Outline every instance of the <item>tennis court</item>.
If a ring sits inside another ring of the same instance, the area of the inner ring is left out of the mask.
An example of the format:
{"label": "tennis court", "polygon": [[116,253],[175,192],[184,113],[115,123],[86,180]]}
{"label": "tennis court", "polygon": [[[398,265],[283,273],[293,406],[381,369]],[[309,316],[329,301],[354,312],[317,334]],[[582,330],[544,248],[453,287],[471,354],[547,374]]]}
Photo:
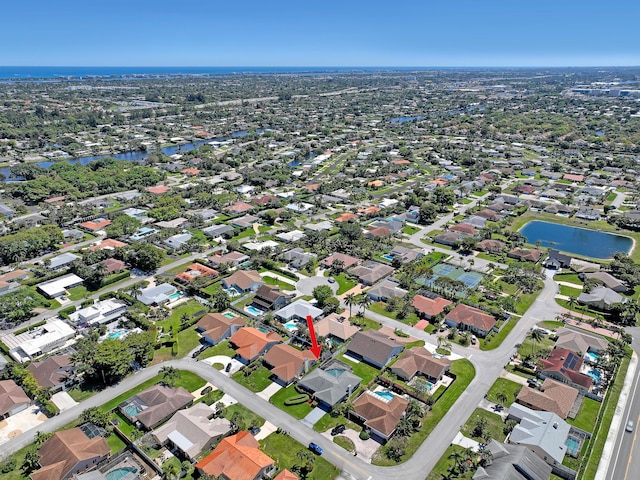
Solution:
{"label": "tennis court", "polygon": [[441,263],[436,265],[432,268],[433,276],[427,280],[418,280],[419,283],[430,287],[436,279],[442,277],[446,277],[452,280],[463,282],[468,289],[475,289],[480,283],[482,281],[483,275],[473,271],[467,272],[461,269],[448,264]]}

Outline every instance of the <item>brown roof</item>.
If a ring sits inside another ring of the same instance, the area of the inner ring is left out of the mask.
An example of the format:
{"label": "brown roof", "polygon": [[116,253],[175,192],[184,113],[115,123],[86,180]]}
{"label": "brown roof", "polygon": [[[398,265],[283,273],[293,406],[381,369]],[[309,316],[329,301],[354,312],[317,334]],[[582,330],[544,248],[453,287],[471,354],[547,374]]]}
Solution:
{"label": "brown roof", "polygon": [[299,480],[299,477],[295,474],[286,469],[284,469],[273,479],[276,480]]}
{"label": "brown roof", "polygon": [[149,193],[157,194],[157,195],[165,193],[169,190],[169,187],[162,185],[146,188]]}
{"label": "brown roof", "polygon": [[253,270],[238,270],[225,279],[226,285],[236,285],[243,290],[248,289],[253,283],[257,282],[264,283],[264,282],[258,272]]}
{"label": "brown roof", "polygon": [[225,208],[224,210],[229,212],[236,213],[240,213],[248,211],[254,208],[253,206],[244,202],[239,201]]}
{"label": "brown roof", "polygon": [[237,434],[223,439],[212,452],[196,464],[197,468],[206,474],[218,477],[223,476],[230,480],[253,480],[266,468],[275,462],[260,450],[258,441],[247,431],[242,431]]}
{"label": "brown roof", "polygon": [[433,317],[443,312],[444,308],[452,304],[452,302],[446,299],[439,297],[435,299],[428,298],[421,295],[417,295],[412,299],[412,304],[415,309],[421,313]]}
{"label": "brown roof", "polygon": [[12,380],[0,380],[0,416],[4,415],[14,408],[17,405],[25,403],[30,403],[31,399],[26,395],[23,389]]}
{"label": "brown roof", "polygon": [[178,410],[192,403],[194,398],[188,391],[181,387],[175,388],[159,384],[151,387],[135,396],[148,406],[134,417],[136,420],[141,422],[148,429],[153,428],[166,419],[167,419]]}
{"label": "brown roof", "polygon": [[539,361],[543,367],[543,371],[550,372],[556,372],[568,379],[572,382],[581,386],[586,389],[590,388],[593,382],[593,377],[580,373],[580,369],[583,363],[583,359],[568,349],[554,349],[547,358]]}
{"label": "brown roof", "polygon": [[368,227],[367,229],[367,233],[372,236],[377,237],[385,237],[391,235],[392,231],[388,228],[384,226],[379,226],[377,227]]}
{"label": "brown roof", "polygon": [[58,480],[77,470],[78,463],[88,462],[93,459],[101,460],[109,455],[110,449],[104,438],[97,436],[90,440],[80,428],[74,428],[69,430],[58,431],[42,445],[39,451],[41,469],[31,474],[32,480]]}
{"label": "brown roof", "polygon": [[444,369],[448,369],[451,365],[451,361],[446,358],[435,358],[429,351],[422,347],[415,347],[405,351],[395,364],[393,364],[392,369],[401,371],[404,375],[404,377],[410,379],[418,373],[421,373],[429,377],[438,378]]}
{"label": "brown roof", "polygon": [[388,403],[381,396],[369,391],[364,391],[353,403],[353,407],[356,414],[365,419],[365,424],[388,437],[393,433],[399,421],[402,417],[409,402],[400,396],[395,395]]}
{"label": "brown roof", "polygon": [[196,262],[188,266],[186,270],[176,275],[176,278],[184,281],[189,282],[196,278],[201,277],[212,277],[217,276],[219,272],[214,269],[201,264]]}
{"label": "brown roof", "polygon": [[79,224],[79,226],[92,231],[100,230],[111,224],[111,220],[107,219],[97,219],[95,220],[87,221]]}
{"label": "brown roof", "polygon": [[516,399],[517,402],[526,406],[531,409],[551,412],[555,413],[563,419],[566,419],[579,393],[577,389],[554,380],[550,378],[546,378],[542,386],[540,391],[526,386],[521,389]]}
{"label": "brown roof", "polygon": [[315,363],[315,356],[308,350],[300,351],[286,344],[279,344],[274,346],[268,351],[264,357],[264,361],[273,367],[271,372],[282,380],[288,383],[294,379],[301,371],[306,360]]}
{"label": "brown roof", "polygon": [[375,361],[380,364],[384,365],[388,361],[392,351],[398,347],[403,346],[386,335],[376,330],[368,330],[356,333],[348,346],[348,350],[357,354]]}
{"label": "brown roof", "polygon": [[337,222],[343,222],[356,219],[358,218],[357,215],[347,212],[342,214],[334,220]]}
{"label": "brown roof", "polygon": [[25,278],[28,276],[28,272],[21,270],[17,269],[0,276],[0,281],[9,282],[13,281],[13,280]]}
{"label": "brown roof", "polygon": [[41,387],[48,388],[53,388],[59,385],[65,384],[69,379],[70,371],[74,368],[70,359],[70,355],[56,355],[48,358],[40,362],[30,364],[27,368],[32,374],[36,381]]}
{"label": "brown roof", "polygon": [[105,266],[107,270],[108,273],[116,272],[121,271],[125,269],[125,263],[124,261],[112,258],[107,258],[109,259],[106,259],[102,262]]}
{"label": "brown roof", "polygon": [[542,250],[533,249],[515,248],[508,252],[508,256],[513,258],[517,258],[523,260],[531,261],[535,263],[539,261],[539,260],[542,255]]}
{"label": "brown roof", "polygon": [[463,324],[477,329],[483,331],[488,332],[494,327],[496,320],[494,317],[479,309],[462,304],[458,304],[454,309],[449,312],[445,318],[459,324]]}
{"label": "brown roof", "polygon": [[341,253],[335,253],[327,257],[321,261],[322,265],[327,266],[331,266],[336,261],[341,261],[344,263],[344,267],[346,269],[361,262],[362,260],[356,257]]}
{"label": "brown roof", "polygon": [[240,252],[233,251],[223,255],[217,254],[209,257],[209,261],[211,261],[214,265],[227,264],[233,264],[240,261],[245,260],[249,258],[248,256]]}
{"label": "brown roof", "polygon": [[342,340],[346,340],[354,335],[359,331],[359,327],[353,325],[347,320],[339,321],[337,314],[333,313],[318,321],[315,325],[315,331],[318,336],[324,337],[331,335]]}
{"label": "brown roof", "polygon": [[281,342],[282,338],[278,334],[273,332],[265,333],[253,327],[243,327],[234,333],[229,340],[232,344],[236,346],[236,352],[241,356],[247,359],[251,360],[257,357],[269,343],[276,342]]}
{"label": "brown roof", "polygon": [[253,303],[263,308],[270,309],[277,300],[282,297],[291,298],[290,296],[280,291],[279,287],[272,286],[264,284],[260,286],[256,292],[256,294],[253,299]]}
{"label": "brown roof", "polygon": [[466,234],[475,235],[478,233],[476,228],[469,224],[461,223],[449,227],[449,230],[457,232],[466,233]]}
{"label": "brown roof", "polygon": [[216,340],[220,339],[223,334],[233,325],[244,326],[245,322],[243,318],[239,316],[236,316],[232,318],[228,318],[222,314],[217,312],[215,313],[208,313],[201,318],[197,324],[197,329],[210,338]]}
{"label": "brown roof", "polygon": [[505,243],[498,240],[486,239],[481,241],[476,244],[476,249],[482,251],[499,251],[503,250],[506,245]]}

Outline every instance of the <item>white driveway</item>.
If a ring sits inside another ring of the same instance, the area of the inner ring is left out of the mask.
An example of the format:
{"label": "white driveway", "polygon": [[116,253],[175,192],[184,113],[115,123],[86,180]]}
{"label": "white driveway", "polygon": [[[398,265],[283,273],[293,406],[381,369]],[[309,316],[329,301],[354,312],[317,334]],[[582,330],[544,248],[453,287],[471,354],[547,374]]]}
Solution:
{"label": "white driveway", "polygon": [[[212,366],[217,363],[223,365],[223,369],[219,371],[227,376],[229,376],[238,371],[244,366],[241,362],[228,356],[222,355],[218,355],[203,359],[202,362]],[[229,372],[225,371],[227,363],[231,363],[231,368]]]}
{"label": "white driveway", "polygon": [[63,391],[55,394],[51,397],[51,400],[61,412],[72,407],[78,404],[67,392]]}
{"label": "white driveway", "polygon": [[0,444],[1,444],[11,439],[32,428],[42,424],[47,420],[47,416],[40,412],[40,408],[36,406],[30,406],[30,407],[20,412],[1,421],[0,422]]}
{"label": "white driveway", "polygon": [[267,401],[276,393],[281,389],[282,389],[282,386],[274,382],[271,383],[271,384],[261,391],[257,393],[257,395]]}

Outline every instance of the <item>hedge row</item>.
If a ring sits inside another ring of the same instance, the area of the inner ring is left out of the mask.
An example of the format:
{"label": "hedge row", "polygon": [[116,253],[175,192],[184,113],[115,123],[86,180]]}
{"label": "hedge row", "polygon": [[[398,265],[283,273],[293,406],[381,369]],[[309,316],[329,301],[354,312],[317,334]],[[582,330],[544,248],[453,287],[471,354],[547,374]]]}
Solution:
{"label": "hedge row", "polygon": [[59,316],[63,318],[68,319],[70,315],[76,311],[76,306],[72,305],[62,309],[58,312]]}
{"label": "hedge row", "polygon": [[66,268],[61,271],[53,272],[53,273],[46,275],[42,277],[35,277],[24,280],[22,284],[27,286],[31,286],[57,278],[67,274],[68,272]]}
{"label": "hedge row", "polygon": [[309,399],[309,395],[307,394],[302,394],[300,395],[299,395],[287,398],[284,402],[285,407],[286,406],[291,406],[300,404],[304,403]]}
{"label": "hedge row", "polygon": [[130,277],[131,272],[127,270],[120,273],[115,274],[102,280],[102,285],[100,286],[104,287],[111,284],[115,283],[123,279]]}

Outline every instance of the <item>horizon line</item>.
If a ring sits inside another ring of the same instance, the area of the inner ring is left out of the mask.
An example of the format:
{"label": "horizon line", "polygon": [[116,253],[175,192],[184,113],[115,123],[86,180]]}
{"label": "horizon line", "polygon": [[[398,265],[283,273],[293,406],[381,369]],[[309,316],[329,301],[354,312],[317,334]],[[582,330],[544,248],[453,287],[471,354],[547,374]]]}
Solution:
{"label": "horizon line", "polygon": [[1,64],[0,68],[32,68],[36,67],[55,68],[355,68],[368,68],[391,69],[402,68],[400,69],[414,68],[418,69],[437,68],[639,68],[640,64],[614,65],[522,65],[7,65]]}

